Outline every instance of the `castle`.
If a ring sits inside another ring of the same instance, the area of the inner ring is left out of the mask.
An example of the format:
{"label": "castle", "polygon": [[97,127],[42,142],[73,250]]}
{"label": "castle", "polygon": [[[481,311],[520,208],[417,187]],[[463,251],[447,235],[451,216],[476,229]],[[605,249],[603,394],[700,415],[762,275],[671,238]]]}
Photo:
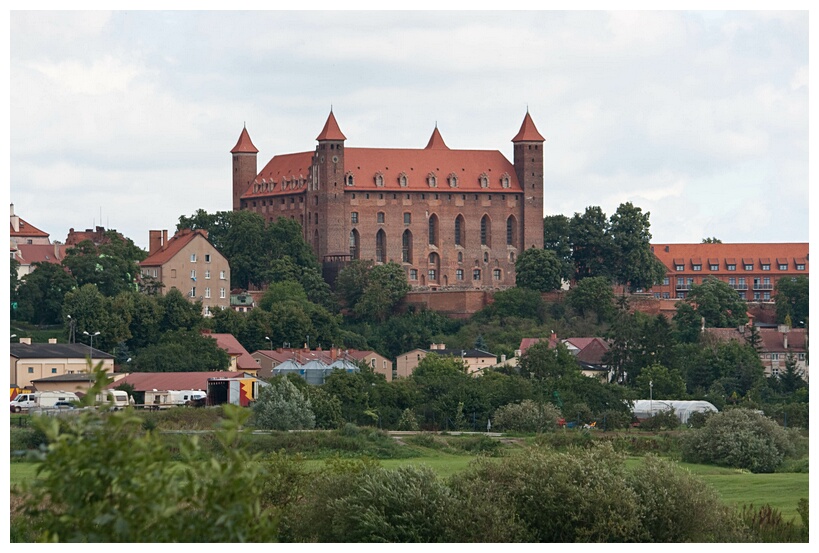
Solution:
{"label": "castle", "polygon": [[338,271],[351,259],[365,259],[380,263],[393,261],[402,265],[413,288],[430,290],[463,289],[499,289],[515,285],[514,261],[525,248],[543,248],[543,139],[527,110],[518,134],[513,138],[514,160],[512,164],[497,150],[450,150],[436,126],[425,149],[345,147],[345,138],[331,110],[323,129],[318,133],[316,150],[275,156],[258,172],[257,151],[244,127],[232,153],[233,183],[233,210],[252,210],[269,222],[283,216],[298,221],[323,266],[325,279],[332,283]]}

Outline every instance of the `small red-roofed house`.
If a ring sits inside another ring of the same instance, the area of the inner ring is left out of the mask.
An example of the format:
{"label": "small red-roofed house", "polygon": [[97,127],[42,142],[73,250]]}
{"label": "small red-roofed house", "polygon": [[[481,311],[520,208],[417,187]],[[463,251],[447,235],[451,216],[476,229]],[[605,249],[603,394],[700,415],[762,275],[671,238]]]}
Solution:
{"label": "small red-roofed house", "polygon": [[259,364],[232,334],[222,333],[212,333],[206,330],[201,333],[216,340],[218,346],[229,353],[230,359],[229,371],[242,371],[257,376],[261,368]]}

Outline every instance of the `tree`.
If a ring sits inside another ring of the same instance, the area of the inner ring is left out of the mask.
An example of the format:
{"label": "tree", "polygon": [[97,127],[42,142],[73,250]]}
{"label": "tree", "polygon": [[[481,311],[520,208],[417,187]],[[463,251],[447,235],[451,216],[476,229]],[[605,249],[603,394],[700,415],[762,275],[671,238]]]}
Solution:
{"label": "tree", "polygon": [[12,258],[10,260],[10,305],[11,310],[10,313],[10,319],[15,319],[17,314],[18,304],[18,293],[17,291],[20,284],[20,281],[18,277],[18,271],[20,264],[16,259]]}
{"label": "tree", "polygon": [[265,386],[260,389],[258,398],[253,405],[254,423],[258,428],[274,430],[292,430],[311,429],[315,427],[315,416],[311,408],[311,401],[287,378],[281,378],[269,386]]}
{"label": "tree", "polygon": [[694,307],[689,303],[681,301],[676,303],[677,310],[673,318],[676,329],[677,342],[692,344],[697,342],[701,333],[701,318],[697,313]]}
{"label": "tree", "polygon": [[544,292],[560,289],[562,269],[561,263],[553,251],[531,248],[521,253],[515,262],[516,286]]}
{"label": "tree", "polygon": [[785,370],[779,374],[779,379],[782,389],[785,393],[791,394],[797,390],[806,387],[807,385],[803,378],[803,372],[798,368],[796,359],[793,353],[789,351],[785,363]]}
{"label": "tree", "polygon": [[17,318],[37,324],[59,324],[62,319],[62,307],[65,295],[71,290],[76,288],[76,280],[61,265],[45,262],[34,262],[32,272],[22,277],[21,282],[17,290],[18,304]]}
{"label": "tree", "polygon": [[161,435],[142,430],[142,420],[128,410],[100,415],[91,410],[74,417],[37,417],[38,428],[46,435],[49,444],[38,470],[38,475],[28,486],[27,510],[32,527],[48,542],[186,542],[214,542],[269,541],[277,538],[276,517],[261,507],[259,481],[262,475],[259,457],[249,455],[236,442],[246,415],[240,408],[228,405],[225,409],[226,420],[215,434],[218,455],[206,455],[196,437],[185,439],[180,447],[172,452]]}
{"label": "tree", "polygon": [[589,277],[580,281],[570,289],[566,296],[566,302],[584,317],[588,312],[596,313],[598,325],[607,319],[614,313],[614,293],[611,285],[607,278],[603,277]]}
{"label": "tree", "polygon": [[609,232],[609,223],[602,209],[598,206],[589,206],[583,214],[575,213],[569,224],[569,235],[572,248],[572,258],[574,265],[574,279],[578,281],[590,277],[601,276],[610,278],[613,276],[610,269],[613,259],[613,246]]}
{"label": "tree", "polygon": [[794,278],[780,278],[776,284],[776,293],[775,298],[776,306],[777,320],[780,324],[785,322],[786,317],[790,316],[791,320],[796,322],[798,326],[804,327],[809,315],[809,286],[808,277],[804,276],[799,276]]}
{"label": "tree", "polygon": [[554,380],[579,375],[579,366],[576,359],[561,342],[554,347],[550,347],[549,342],[544,340],[530,346],[520,359],[520,375],[535,379],[550,379]]}
{"label": "tree", "polygon": [[132,371],[137,372],[183,372],[206,371],[222,371],[227,370],[229,363],[229,356],[227,352],[218,346],[215,339],[201,335],[198,331],[182,330],[175,330],[164,333],[157,344],[149,345],[141,350],[132,361]]}
{"label": "tree", "polygon": [[67,324],[73,318],[78,339],[82,339],[84,330],[90,334],[100,331],[100,336],[94,342],[97,348],[103,350],[110,349],[113,345],[130,337],[128,327],[129,313],[113,309],[111,300],[102,295],[95,284],[86,284],[66,294],[63,305],[63,313]]}
{"label": "tree", "polygon": [[494,427],[500,430],[523,432],[540,432],[557,429],[557,420],[561,417],[560,409],[549,403],[537,403],[531,400],[523,400],[522,402],[508,404],[496,410],[494,417]]}
{"label": "tree", "polygon": [[348,308],[352,309],[357,304],[364,292],[369,281],[369,274],[373,265],[372,261],[358,259],[350,262],[340,271],[336,280],[335,287],[336,294],[339,298]]}
{"label": "tree", "polygon": [[375,321],[384,322],[394,309],[404,298],[411,288],[407,280],[406,274],[402,266],[393,262],[377,265],[370,269],[366,286],[363,293],[354,307],[355,314],[360,318],[367,318]]}
{"label": "tree", "polygon": [[553,251],[561,263],[562,268],[561,273],[561,279],[568,281],[572,279],[574,275],[574,266],[572,260],[572,245],[570,240],[569,219],[563,215],[545,216],[543,221],[544,231],[544,249]]}
{"label": "tree", "polygon": [[650,242],[651,238],[649,216],[649,212],[643,214],[641,209],[628,202],[620,205],[614,215],[610,217],[609,234],[611,238],[614,260],[613,275],[616,282],[627,287],[633,292],[639,289],[649,289],[655,284],[661,282],[666,273],[666,266],[656,258],[651,250]]}
{"label": "tree", "polygon": [[140,272],[138,263],[147,257],[146,252],[138,247],[129,239],[120,237],[115,231],[107,231],[103,241],[98,247],[90,240],[85,240],[74,246],[67,249],[66,256],[62,263],[76,279],[79,286],[86,284],[95,284],[101,293],[107,297],[112,297],[125,290],[136,290],[136,282]]}
{"label": "tree", "polygon": [[721,244],[722,242],[721,240],[715,237],[706,237],[708,238],[703,238],[701,243],[706,244]]}
{"label": "tree", "polygon": [[700,285],[693,285],[685,300],[696,311],[697,315],[704,318],[706,327],[721,328],[737,327],[746,323],[748,319],[746,302],[738,296],[737,292],[726,283],[714,277],[705,277]]}
{"label": "tree", "polygon": [[202,307],[200,302],[191,302],[186,299],[178,289],[173,288],[164,295],[159,298],[159,304],[162,309],[162,318],[160,322],[160,330],[164,332],[176,330],[191,330],[200,328],[204,321],[202,314]]}
{"label": "tree", "polygon": [[664,399],[673,400],[679,400],[685,398],[686,394],[686,388],[685,383],[678,370],[668,368],[662,365],[656,363],[652,365],[644,368],[640,371],[640,375],[636,379],[636,385],[639,392],[639,397],[645,398],[649,397],[660,400]]}
{"label": "tree", "polygon": [[516,317],[525,318],[541,322],[544,315],[545,307],[543,299],[539,291],[526,287],[515,287],[496,292],[493,297],[493,302],[481,310],[474,318],[482,320],[499,319],[501,321],[510,317]]}

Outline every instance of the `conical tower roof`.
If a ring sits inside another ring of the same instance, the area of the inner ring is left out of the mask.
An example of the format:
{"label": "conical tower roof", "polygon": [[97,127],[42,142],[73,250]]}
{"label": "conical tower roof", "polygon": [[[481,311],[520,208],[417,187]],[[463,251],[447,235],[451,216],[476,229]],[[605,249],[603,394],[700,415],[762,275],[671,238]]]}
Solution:
{"label": "conical tower roof", "polygon": [[231,153],[258,153],[258,149],[254,145],[245,126],[243,129],[237,142],[233,149],[232,148]]}
{"label": "conical tower roof", "polygon": [[545,138],[539,133],[528,111],[528,109],[520,129],[517,135],[512,140],[513,143],[518,142],[544,142]]}
{"label": "conical tower roof", "polygon": [[436,124],[435,128],[433,132],[425,149],[449,150],[448,146],[445,143],[438,129]]}
{"label": "conical tower roof", "polygon": [[346,140],[346,138],[341,131],[332,111],[331,110],[324,127],[319,135],[316,139],[317,141],[336,140]]}

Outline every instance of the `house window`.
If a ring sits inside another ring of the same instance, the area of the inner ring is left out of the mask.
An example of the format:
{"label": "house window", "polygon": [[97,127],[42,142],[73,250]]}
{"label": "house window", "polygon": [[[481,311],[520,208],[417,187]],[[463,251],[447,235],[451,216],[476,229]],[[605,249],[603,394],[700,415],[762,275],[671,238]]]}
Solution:
{"label": "house window", "polygon": [[752,271],[753,269],[753,265],[751,264],[745,264],[744,266],[744,270],[747,271]]}
{"label": "house window", "polygon": [[683,271],[684,269],[684,265],[675,265],[675,270],[678,271]]}
{"label": "house window", "polygon": [[210,299],[211,295],[211,292],[209,287],[207,287],[206,286],[204,298]]}
{"label": "house window", "polygon": [[205,263],[210,263],[211,261],[211,255],[209,254],[205,254]]}
{"label": "house window", "polygon": [[764,293],[763,291],[763,300],[770,300],[771,298],[771,294],[769,291],[765,291]]}
{"label": "house window", "polygon": [[52,374],[57,374],[57,368],[52,368],[51,371]]}
{"label": "house window", "polygon": [[670,293],[668,292],[662,292],[662,298],[665,299],[670,299]]}
{"label": "house window", "polygon": [[481,276],[481,270],[479,269],[474,269],[473,272],[473,280],[480,280]]}
{"label": "house window", "polygon": [[501,270],[496,268],[496,269],[493,270],[493,276],[494,280],[501,280]]}
{"label": "house window", "polygon": [[410,225],[411,223],[411,213],[407,212],[403,214],[404,220],[404,224],[406,225]]}
{"label": "house window", "polygon": [[710,264],[709,267],[710,271],[717,271],[719,270],[719,266],[714,264]]}
{"label": "house window", "polygon": [[417,280],[418,278],[418,273],[417,269],[410,269],[409,274],[410,281],[411,280]]}
{"label": "house window", "polygon": [[804,271],[805,269],[805,265],[803,264],[796,264],[796,270],[800,271]]}
{"label": "house window", "polygon": [[378,212],[377,215],[377,223],[382,224],[385,222],[385,216],[384,212]]}
{"label": "house window", "polygon": [[670,280],[667,276],[663,278],[663,282],[661,283],[666,286],[667,286],[670,284]]}
{"label": "house window", "polygon": [[727,270],[730,271],[735,271],[736,269],[736,265],[734,264],[728,264],[727,266]]}
{"label": "house window", "polygon": [[221,280],[225,280],[226,279],[225,272],[223,269],[221,272],[220,270],[220,278]]}
{"label": "house window", "polygon": [[464,277],[464,273],[463,269],[457,269],[456,272],[456,280],[461,281],[463,281]]}
{"label": "house window", "polygon": [[190,257],[190,261],[194,263],[197,261],[196,254],[194,253],[192,253]]}
{"label": "house window", "polygon": [[34,368],[32,367],[28,367],[28,372],[29,374],[33,374],[34,372]]}
{"label": "house window", "polygon": [[786,264],[779,264],[779,270],[782,271],[787,271],[788,269],[788,265]]}
{"label": "house window", "polygon": [[736,278],[734,277],[730,277],[728,280],[729,286],[733,288],[736,288]]}
{"label": "house window", "polygon": [[225,294],[225,288],[220,288],[220,298],[223,299],[226,297]]}
{"label": "house window", "polygon": [[209,279],[211,278],[210,274],[211,274],[209,270],[206,270],[205,273],[205,279]]}
{"label": "house window", "polygon": [[190,292],[190,297],[195,297],[196,295],[196,287],[192,287],[191,291]]}
{"label": "house window", "polygon": [[700,264],[695,264],[692,266],[692,270],[695,271],[701,271],[702,267],[702,265]]}
{"label": "house window", "polygon": [[196,272],[195,270],[191,270],[190,278],[195,281],[196,279]]}
{"label": "house window", "polygon": [[756,301],[760,300],[760,296],[761,296],[760,292],[753,292],[753,299]]}
{"label": "house window", "polygon": [[770,271],[770,264],[762,264],[761,269],[763,271]]}
{"label": "house window", "polygon": [[351,212],[351,223],[354,224],[358,224],[358,212]]}
{"label": "house window", "polygon": [[676,299],[684,299],[685,295],[683,292],[677,292],[676,295]]}

